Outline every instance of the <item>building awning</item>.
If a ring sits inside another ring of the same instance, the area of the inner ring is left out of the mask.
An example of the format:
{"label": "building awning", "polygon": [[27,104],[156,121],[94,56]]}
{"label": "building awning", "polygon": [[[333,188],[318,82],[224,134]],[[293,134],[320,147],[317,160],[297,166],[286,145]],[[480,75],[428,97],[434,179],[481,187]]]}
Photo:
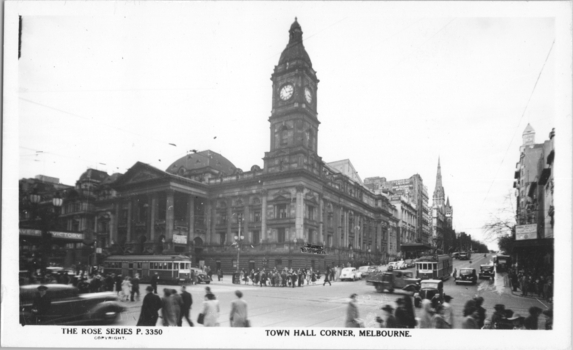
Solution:
{"label": "building awning", "polygon": [[514,248],[535,247],[539,247],[554,246],[554,239],[552,238],[538,238],[540,239],[524,240],[517,240],[512,244],[514,244]]}
{"label": "building awning", "polygon": [[548,184],[547,183],[547,182],[551,174],[551,168],[544,168],[541,174],[541,176],[539,180],[539,184],[542,185]]}

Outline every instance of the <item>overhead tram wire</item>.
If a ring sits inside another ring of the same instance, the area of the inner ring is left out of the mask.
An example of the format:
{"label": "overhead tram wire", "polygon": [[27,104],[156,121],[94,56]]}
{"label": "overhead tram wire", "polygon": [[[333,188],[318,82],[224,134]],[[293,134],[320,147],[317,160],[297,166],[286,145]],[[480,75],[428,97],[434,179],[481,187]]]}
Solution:
{"label": "overhead tram wire", "polygon": [[29,103],[59,112],[67,115],[86,120],[96,123],[99,125],[116,130],[138,136],[147,140],[151,140],[159,143],[171,146],[178,147],[174,143],[170,143],[163,140],[161,140],[145,135],[144,135],[120,128],[104,123],[98,122],[94,118],[90,118],[86,117],[73,113],[69,112],[50,106],[37,102],[27,99],[19,97],[19,99]]}
{"label": "overhead tram wire", "polygon": [[497,169],[496,174],[489,187],[485,197],[481,204],[479,209],[477,212],[479,213],[483,207],[484,204],[487,199],[494,182],[496,181],[499,171],[505,160],[508,152],[512,144],[516,134],[526,112],[537,85],[542,74],[545,66],[552,51],[555,42],[554,38],[545,60],[541,68],[533,88],[531,93],[528,99],[525,107],[521,116],[506,150],[503,158]]}

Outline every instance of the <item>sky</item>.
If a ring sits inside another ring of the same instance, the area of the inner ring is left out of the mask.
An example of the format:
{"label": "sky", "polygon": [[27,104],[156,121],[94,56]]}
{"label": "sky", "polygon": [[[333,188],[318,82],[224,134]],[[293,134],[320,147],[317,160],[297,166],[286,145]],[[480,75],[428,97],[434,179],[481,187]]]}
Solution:
{"label": "sky", "polygon": [[113,2],[95,15],[85,11],[77,15],[33,15],[23,17],[22,54],[18,64],[19,178],[29,178],[41,174],[59,178],[62,183],[72,185],[88,167],[121,174],[139,161],[164,169],[191,150],[214,150],[245,171],[255,164],[262,166],[264,153],[269,150],[269,118],[271,110],[271,73],[288,41],[288,30],[296,16],[302,28],[304,44],[320,81],[317,92],[319,128],[318,153],[326,163],[349,158],[362,179],[376,175],[399,180],[420,173],[431,197],[434,190],[438,158],[441,162],[444,189],[454,208],[454,228],[479,240],[491,215],[514,205],[512,182],[524,130],[529,122],[535,130],[537,143],[545,141],[555,124],[556,113],[555,20],[551,17],[487,16],[449,11],[427,14],[422,11],[398,12],[387,3],[276,3],[163,3],[162,12],[142,2]]}

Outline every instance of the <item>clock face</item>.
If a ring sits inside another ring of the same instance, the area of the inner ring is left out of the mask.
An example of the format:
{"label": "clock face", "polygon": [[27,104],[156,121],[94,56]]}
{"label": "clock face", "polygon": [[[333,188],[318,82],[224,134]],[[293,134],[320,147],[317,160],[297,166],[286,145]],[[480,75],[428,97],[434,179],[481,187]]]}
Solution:
{"label": "clock face", "polygon": [[305,98],[306,100],[309,104],[312,103],[312,92],[310,88],[306,87],[305,88]]}
{"label": "clock face", "polygon": [[280,91],[280,98],[284,101],[288,100],[292,97],[294,90],[293,86],[289,84],[284,86],[283,86]]}

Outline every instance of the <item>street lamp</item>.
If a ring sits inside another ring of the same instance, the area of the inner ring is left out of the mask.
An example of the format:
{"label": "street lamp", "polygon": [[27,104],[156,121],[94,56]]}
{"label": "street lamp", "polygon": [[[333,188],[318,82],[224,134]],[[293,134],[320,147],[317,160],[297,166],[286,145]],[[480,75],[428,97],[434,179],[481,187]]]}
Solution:
{"label": "street lamp", "polygon": [[237,274],[237,278],[239,278],[239,267],[240,255],[241,243],[244,239],[245,237],[241,235],[241,226],[242,218],[239,218],[239,227],[238,234],[234,236],[235,242],[235,243],[237,246],[237,266],[236,270]]}

